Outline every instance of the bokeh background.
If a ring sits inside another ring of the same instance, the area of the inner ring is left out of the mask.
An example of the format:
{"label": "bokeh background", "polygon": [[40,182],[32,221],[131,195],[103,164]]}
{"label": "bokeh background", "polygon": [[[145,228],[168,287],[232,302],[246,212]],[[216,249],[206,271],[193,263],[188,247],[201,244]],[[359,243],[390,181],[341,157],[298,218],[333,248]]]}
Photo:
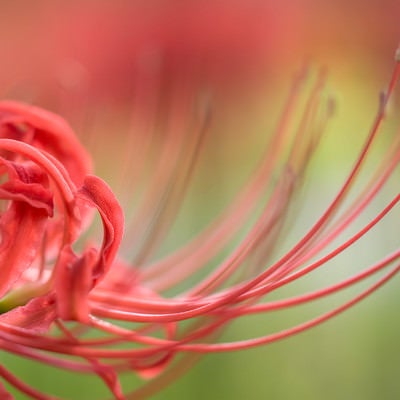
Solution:
{"label": "bokeh background", "polygon": [[[168,246],[174,248],[199,229],[227,204],[250,174],[269,135],[274,128],[294,73],[306,60],[314,73],[321,65],[329,69],[328,90],[337,101],[337,110],[309,172],[309,180],[299,212],[288,235],[286,247],[303,233],[336,192],[355,158],[378,106],[378,94],[386,85],[393,63],[393,55],[400,39],[400,2],[396,0],[298,0],[288,1],[224,0],[215,1],[144,0],[125,2],[88,1],[52,2],[5,1],[0,3],[0,98],[23,100],[60,113],[69,121],[93,155],[96,171],[123,197],[124,187],[119,180],[121,152],[132,135],[146,134],[149,120],[180,110],[174,103],[180,95],[190,93],[211,96],[212,124],[185,207],[169,237]],[[269,346],[241,352],[205,356],[189,372],[153,399],[312,399],[400,399],[400,365],[398,340],[400,333],[398,279],[394,279],[376,294],[345,314],[309,332]],[[327,284],[348,271],[362,268],[398,246],[398,211],[360,244],[330,265],[328,270],[301,284],[304,291],[311,285]],[[70,399],[89,399],[106,392],[102,386],[0,353],[0,361],[30,382]],[[322,304],[288,313],[239,321],[225,332],[223,339],[237,339],[271,331],[276,326],[284,326],[331,306],[341,299],[341,295]],[[379,157],[379,148],[385,148],[395,135],[396,111],[400,105],[398,95],[392,111],[394,123],[390,122],[374,156]],[[398,191],[398,171],[387,193]],[[376,205],[377,209],[389,198],[384,195]],[[124,198],[124,205],[129,209],[129,199]],[[15,393],[16,400],[25,398]]]}

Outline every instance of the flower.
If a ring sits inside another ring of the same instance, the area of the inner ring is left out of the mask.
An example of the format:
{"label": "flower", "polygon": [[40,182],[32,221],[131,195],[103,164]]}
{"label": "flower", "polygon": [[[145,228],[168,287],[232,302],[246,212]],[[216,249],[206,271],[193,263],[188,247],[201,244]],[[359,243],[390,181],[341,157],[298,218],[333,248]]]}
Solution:
{"label": "flower", "polygon": [[[400,141],[395,139],[376,167],[376,171],[354,202],[345,202],[379,134],[388,104],[400,76],[400,57],[397,51],[394,72],[363,148],[342,187],[323,213],[304,235],[290,249],[268,265],[265,260],[276,250],[286,222],[304,180],[306,169],[333,111],[332,101],[323,97],[325,74],[321,72],[301,108],[305,70],[297,76],[277,128],[256,171],[237,198],[219,217],[183,247],[155,262],[151,259],[176,216],[207,131],[208,113],[204,113],[190,136],[176,123],[166,135],[154,174],[135,218],[131,216],[126,224],[125,244],[136,248],[130,262],[120,250],[124,225],[121,207],[111,190],[101,179],[91,174],[90,158],[69,127],[60,117],[38,108],[14,102],[0,102],[1,219],[0,349],[66,370],[99,376],[116,399],[137,399],[149,396],[185,371],[201,354],[245,349],[274,342],[316,326],[355,305],[389,280],[400,270],[399,249],[355,275],[314,291],[269,301],[266,296],[322,267],[359,240],[385,217],[400,201],[398,193],[366,224],[339,244],[335,244],[385,186],[400,162]],[[388,271],[360,293],[343,304],[312,319],[261,337],[229,342],[219,341],[219,335],[233,321],[244,316],[285,309],[326,297],[374,275],[384,269]],[[36,399],[56,399],[30,386],[12,374],[4,365],[0,365],[0,376],[24,394]],[[241,232],[244,225],[253,220],[252,224],[231,253],[210,271],[209,266],[226,246]],[[126,394],[118,377],[134,372],[149,382]],[[84,236],[97,210],[102,222],[102,238],[99,244]],[[198,274],[203,277],[180,293],[167,296],[166,291]],[[11,398],[4,386],[0,386],[1,398]],[[302,109],[301,118],[297,122],[296,111]]]}

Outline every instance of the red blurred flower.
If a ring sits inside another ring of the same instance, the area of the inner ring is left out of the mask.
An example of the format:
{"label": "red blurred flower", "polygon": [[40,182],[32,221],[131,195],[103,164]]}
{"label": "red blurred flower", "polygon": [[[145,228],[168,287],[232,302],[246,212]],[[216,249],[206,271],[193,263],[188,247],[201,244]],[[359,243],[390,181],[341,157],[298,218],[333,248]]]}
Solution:
{"label": "red blurred flower", "polygon": [[[76,7],[68,5],[61,10],[58,6],[53,10],[49,8],[48,20],[57,22],[52,25],[53,39],[59,70],[66,60],[76,60],[87,72],[91,93],[102,96],[106,92],[111,93],[114,101],[120,96],[131,96],[133,92],[140,91],[145,81],[153,79],[157,76],[164,88],[181,82],[195,84],[210,84],[215,86],[243,84],[258,75],[254,71],[263,71],[273,55],[276,55],[287,39],[281,25],[277,28],[276,6],[259,1],[235,2],[223,1],[175,1],[150,3],[138,1],[117,6],[105,3],[94,7],[89,4]],[[284,24],[294,29],[296,25],[294,16],[287,15]],[[57,18],[52,18],[52,11],[57,14]]]}
{"label": "red blurred flower", "polygon": [[[133,399],[149,396],[187,369],[199,354],[244,349],[276,341],[308,329],[346,310],[373,292],[399,271],[399,249],[355,275],[316,291],[278,300],[263,301],[265,296],[321,267],[361,238],[384,218],[400,201],[399,193],[363,227],[323,254],[324,250],[349,228],[387,183],[400,161],[400,142],[396,137],[376,168],[376,173],[351,205],[345,202],[379,133],[389,99],[400,76],[400,61],[397,53],[397,63],[390,83],[365,144],[341,189],[316,222],[298,242],[277,260],[265,266],[268,256],[275,250],[288,213],[304,177],[304,173],[332,111],[332,104],[323,100],[323,74],[318,78],[307,99],[299,124],[293,129],[303,90],[304,73],[297,77],[277,129],[273,135],[259,167],[238,197],[211,225],[180,249],[156,262],[153,257],[176,215],[205,134],[204,118],[191,135],[187,135],[174,113],[174,122],[167,134],[154,174],[136,216],[129,219],[125,244],[135,248],[134,260],[128,263],[121,254],[116,256],[122,236],[123,223],[121,208],[111,191],[102,180],[90,174],[89,156],[76,140],[69,127],[57,116],[36,108],[15,103],[0,103],[0,157],[2,213],[0,221],[1,239],[0,255],[2,272],[0,282],[0,349],[60,368],[80,373],[97,374],[106,384],[116,399]],[[361,293],[334,309],[303,323],[262,337],[227,343],[219,342],[218,335],[229,323],[243,316],[288,308],[328,296],[371,276],[387,267],[389,271]],[[206,268],[236,235],[261,203],[262,210],[246,234],[230,254],[211,271]],[[103,225],[103,238],[101,244],[84,245],[82,235],[92,216],[91,208],[98,211]],[[28,386],[0,364],[0,375],[22,392],[36,399],[55,399]],[[151,380],[135,391],[124,395],[119,382],[119,375],[133,371]],[[166,297],[165,291],[178,285],[201,270],[205,276],[177,295]],[[1,385],[0,394],[5,398],[10,397]]]}

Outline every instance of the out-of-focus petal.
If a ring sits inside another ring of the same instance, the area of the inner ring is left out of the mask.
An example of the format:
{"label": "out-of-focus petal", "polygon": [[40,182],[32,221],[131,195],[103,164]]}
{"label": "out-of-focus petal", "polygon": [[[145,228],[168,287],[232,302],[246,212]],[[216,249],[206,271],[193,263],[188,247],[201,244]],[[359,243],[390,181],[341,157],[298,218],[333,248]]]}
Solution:
{"label": "out-of-focus petal", "polygon": [[8,392],[6,390],[3,384],[0,381],[0,398],[3,400],[14,400],[14,397]]}

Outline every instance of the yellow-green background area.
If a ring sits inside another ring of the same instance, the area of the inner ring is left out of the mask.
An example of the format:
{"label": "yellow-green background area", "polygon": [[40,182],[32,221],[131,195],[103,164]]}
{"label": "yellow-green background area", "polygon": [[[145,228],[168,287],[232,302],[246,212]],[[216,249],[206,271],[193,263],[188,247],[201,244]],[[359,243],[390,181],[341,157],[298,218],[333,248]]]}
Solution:
{"label": "yellow-green background area", "polygon": [[[332,1],[306,0],[301,10],[309,18],[308,31],[303,33],[301,47],[291,48],[288,40],[283,49],[285,63],[274,59],[266,77],[260,77],[260,97],[251,101],[239,98],[221,110],[214,110],[213,134],[209,139],[185,207],[168,242],[168,247],[173,248],[211,219],[216,212],[224,207],[240,188],[260,155],[268,134],[275,125],[278,112],[289,86],[288,79],[305,54],[314,56],[314,64],[322,63],[329,66],[329,87],[338,103],[337,114],[324,139],[320,151],[310,167],[309,184],[300,207],[292,211],[298,218],[287,239],[286,247],[304,233],[336,193],[351,165],[371,124],[378,101],[378,91],[384,87],[390,73],[391,53],[400,38],[399,25],[393,25],[392,1],[360,1]],[[190,399],[255,400],[321,400],[395,400],[400,398],[400,368],[399,351],[400,321],[398,309],[400,302],[398,290],[399,276],[351,310],[312,330],[267,346],[234,353],[206,355],[182,377],[153,398],[160,400]],[[348,274],[362,269],[399,246],[399,213],[398,209],[373,233],[369,235],[344,256],[338,258],[311,278],[300,282],[293,292],[300,293],[327,285]],[[0,352],[0,362],[25,381],[39,388],[71,400],[109,398],[107,391],[96,377],[88,381],[82,376],[62,372]],[[362,284],[339,295],[310,306],[264,316],[247,318],[236,322],[225,330],[219,340],[234,340],[261,335],[303,320],[338,304],[366,286]],[[364,223],[398,191],[399,171],[364,219]],[[110,153],[97,154],[97,172],[108,180],[112,177],[109,166]],[[383,150],[397,133],[388,126],[387,133],[377,145]],[[400,103],[398,97],[391,111],[395,117]],[[136,384],[138,379],[133,374],[123,382],[131,380]],[[10,389],[17,400],[26,398]]]}

